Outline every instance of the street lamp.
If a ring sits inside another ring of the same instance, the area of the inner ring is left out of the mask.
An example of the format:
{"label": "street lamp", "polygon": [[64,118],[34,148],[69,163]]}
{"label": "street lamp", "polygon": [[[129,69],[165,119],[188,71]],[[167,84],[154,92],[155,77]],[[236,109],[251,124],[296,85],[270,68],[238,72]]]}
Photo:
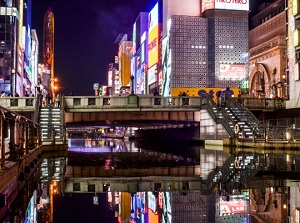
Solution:
{"label": "street lamp", "polygon": [[16,71],[13,67],[13,69],[11,69],[11,93],[14,98],[16,94]]}
{"label": "street lamp", "polygon": [[132,74],[130,78],[131,80],[131,93],[133,96],[134,92],[134,77]]}

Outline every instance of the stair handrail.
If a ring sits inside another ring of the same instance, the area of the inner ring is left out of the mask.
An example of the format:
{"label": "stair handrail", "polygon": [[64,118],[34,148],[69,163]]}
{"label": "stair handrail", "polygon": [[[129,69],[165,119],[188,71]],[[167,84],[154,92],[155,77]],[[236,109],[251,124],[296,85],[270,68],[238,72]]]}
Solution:
{"label": "stair handrail", "polygon": [[234,121],[227,113],[223,107],[219,107],[208,93],[202,93],[201,96],[201,107],[205,108],[210,114],[216,122],[221,122],[217,120],[224,120],[221,123],[223,126],[227,131],[230,136],[230,137],[234,137],[234,127],[229,124],[230,123],[234,123]]}
{"label": "stair handrail", "polygon": [[[224,177],[224,173],[228,172],[229,168],[232,164],[234,161],[235,156],[232,154],[230,154],[230,156],[228,158],[222,166],[223,167],[217,167],[211,172],[206,180],[203,180],[203,184],[201,184],[205,187],[204,190],[205,194],[210,194],[213,189],[228,176],[226,174]],[[219,181],[214,181],[215,178],[218,173],[221,173],[222,175],[220,179],[217,180]]]}
{"label": "stair handrail", "polygon": [[[232,97],[228,97],[226,100],[226,106],[228,106],[228,107],[236,110],[238,109],[239,111],[243,116],[244,119],[245,117],[248,123],[252,129],[252,130],[259,127],[260,123],[256,116],[246,107],[240,105],[236,99]],[[240,115],[238,113],[234,113],[237,115],[237,118],[241,119]]]}

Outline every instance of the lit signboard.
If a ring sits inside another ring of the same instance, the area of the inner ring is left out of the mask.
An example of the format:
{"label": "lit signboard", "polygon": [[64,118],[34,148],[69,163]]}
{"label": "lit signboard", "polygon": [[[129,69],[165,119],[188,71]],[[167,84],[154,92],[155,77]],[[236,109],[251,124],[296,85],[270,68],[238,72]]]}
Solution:
{"label": "lit signboard", "polygon": [[112,70],[109,70],[108,73],[108,87],[112,87],[112,75],[113,77],[112,72],[113,74]]}
{"label": "lit signboard", "polygon": [[[172,88],[172,96],[177,96],[181,93],[184,92],[188,95],[186,96],[193,96],[197,97],[202,95],[203,94],[209,94],[211,98],[215,100],[218,97],[216,96],[218,91],[222,91],[224,89],[220,88]],[[230,88],[230,93],[236,97],[237,97],[239,93],[239,89],[237,88]]]}
{"label": "lit signboard", "polygon": [[300,35],[299,29],[296,29],[293,34],[294,40],[294,45],[295,47],[299,46],[299,33]]}
{"label": "lit signboard", "polygon": [[158,62],[159,52],[158,48],[159,44],[159,24],[158,26],[159,13],[158,2],[151,11],[148,16],[149,31],[148,36],[148,67],[151,67]]}
{"label": "lit signboard", "polygon": [[24,59],[23,50],[22,42],[23,34],[23,0],[20,0],[19,4],[19,8],[20,12],[19,11],[18,26],[19,35],[18,46],[18,58],[17,71],[23,78],[23,63]]}
{"label": "lit signboard", "polygon": [[202,0],[202,12],[205,12],[207,10],[214,9],[214,0]]}
{"label": "lit signboard", "polygon": [[133,28],[133,44],[132,53],[134,54],[136,51],[137,40],[137,36],[136,23],[134,23]]}
{"label": "lit signboard", "polygon": [[0,7],[0,15],[4,15],[13,16],[17,17],[18,16],[18,12],[17,8],[13,7]]}
{"label": "lit signboard", "polygon": [[202,12],[205,12],[206,10],[215,9],[234,10],[247,11],[249,11],[249,0],[203,0],[202,3]]}
{"label": "lit signboard", "polygon": [[158,3],[157,3],[148,15],[148,21],[149,27],[148,26],[149,33],[158,23],[158,18],[159,18],[158,16],[159,12],[158,7]]}
{"label": "lit signboard", "polygon": [[245,65],[243,64],[220,64],[220,76],[219,74],[220,79],[243,79],[245,76]]}
{"label": "lit signboard", "polygon": [[299,63],[295,63],[294,68],[294,76],[296,81],[300,79],[299,74]]}
{"label": "lit signboard", "polygon": [[150,85],[155,82],[157,81],[156,72],[156,65],[148,69],[148,77],[147,81],[148,85]]}
{"label": "lit signboard", "polygon": [[298,0],[293,0],[293,15],[295,16],[299,14],[299,11]]}
{"label": "lit signboard", "polygon": [[159,26],[157,25],[149,32],[148,55],[148,66],[151,67],[158,62],[159,54],[159,47],[158,49],[159,43],[158,37],[159,31]]}
{"label": "lit signboard", "polygon": [[295,214],[294,221],[296,223],[300,223],[300,211],[297,207],[295,210]]}
{"label": "lit signboard", "polygon": [[239,214],[246,213],[247,209],[247,202],[244,200],[236,200],[226,201],[220,200],[220,215],[223,216],[221,215],[235,214]]}

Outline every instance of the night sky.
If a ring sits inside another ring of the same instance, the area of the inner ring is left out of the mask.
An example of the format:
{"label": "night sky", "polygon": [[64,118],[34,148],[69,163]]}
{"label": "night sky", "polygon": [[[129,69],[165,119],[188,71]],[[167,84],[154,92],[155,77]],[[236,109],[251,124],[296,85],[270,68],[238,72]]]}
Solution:
{"label": "night sky", "polygon": [[[94,95],[93,83],[107,84],[107,65],[114,62],[114,56],[117,55],[118,45],[114,43],[119,34],[123,33],[127,33],[130,40],[132,36],[132,26],[140,12],[149,12],[158,0],[90,0],[86,1],[78,0],[67,1],[63,0],[33,0],[32,19],[32,29],[36,29],[40,43],[40,58],[42,58],[43,26],[43,17],[49,6],[54,13],[55,23],[55,75],[59,80],[61,93],[67,95],[72,91],[76,95]],[[264,1],[256,0],[250,0],[251,7],[257,2],[261,3]]]}
{"label": "night sky", "polygon": [[[149,12],[157,2],[156,0],[90,0],[86,1],[78,0],[67,1],[61,0],[33,0],[32,21],[32,28],[37,30],[40,43],[42,44],[43,18],[44,14],[49,6],[54,14],[55,24],[55,76],[59,79],[62,93],[68,95],[71,91],[77,95],[94,95],[93,83],[107,84],[107,65],[114,62],[114,56],[117,55],[118,45],[114,43],[120,33],[127,33],[129,38],[132,39],[132,28],[134,23],[140,12]],[[42,55],[42,49],[40,51]]]}

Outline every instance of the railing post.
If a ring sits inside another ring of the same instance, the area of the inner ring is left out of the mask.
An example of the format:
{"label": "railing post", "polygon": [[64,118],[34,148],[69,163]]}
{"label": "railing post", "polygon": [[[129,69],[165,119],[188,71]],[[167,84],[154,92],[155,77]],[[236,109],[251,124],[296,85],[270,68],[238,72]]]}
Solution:
{"label": "railing post", "polygon": [[1,170],[5,165],[5,158],[6,160],[5,153],[5,126],[4,121],[5,123],[5,118],[2,114],[1,117],[1,124],[0,122],[1,127],[0,125],[1,131],[1,137],[0,135],[1,139]]}

